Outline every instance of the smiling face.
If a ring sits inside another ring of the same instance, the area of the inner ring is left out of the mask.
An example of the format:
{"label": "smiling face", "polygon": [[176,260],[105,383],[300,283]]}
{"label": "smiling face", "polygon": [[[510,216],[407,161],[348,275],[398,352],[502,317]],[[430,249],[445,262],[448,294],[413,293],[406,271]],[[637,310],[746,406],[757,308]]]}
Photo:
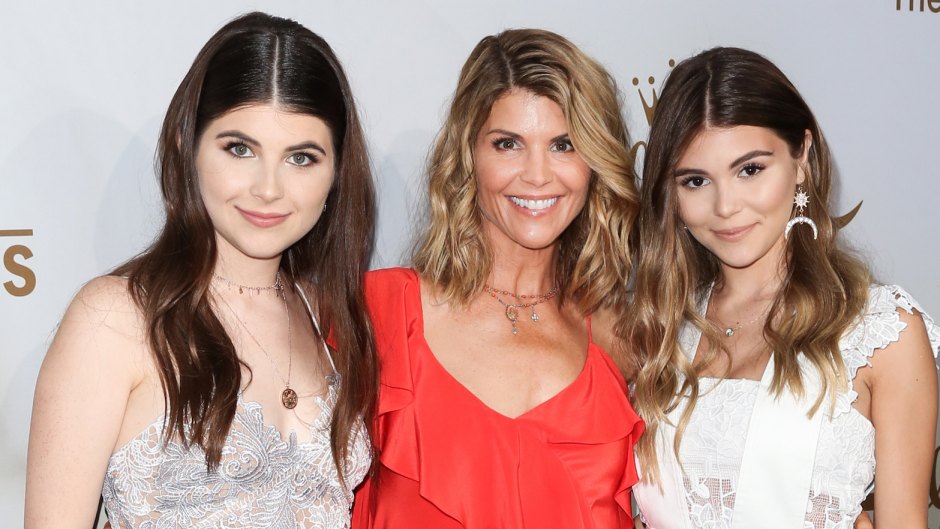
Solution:
{"label": "smiling face", "polygon": [[527,91],[512,90],[495,101],[488,117],[478,133],[473,149],[474,175],[477,180],[478,200],[484,219],[484,229],[489,243],[495,247],[514,245],[533,250],[544,249],[553,245],[584,207],[589,187],[591,172],[589,166],[575,150],[570,139],[567,122],[560,106],[551,100]]}
{"label": "smiling face", "polygon": [[282,252],[304,236],[318,221],[333,181],[335,157],[329,127],[320,119],[310,115],[286,112],[271,104],[260,104],[242,107],[224,114],[210,123],[200,137],[197,150],[196,163],[200,192],[216,233],[219,255],[223,262],[241,256],[262,260],[279,258]]}
{"label": "smiling face", "polygon": [[741,269],[764,263],[774,272],[782,262],[785,248],[784,229],[791,215],[795,189],[805,178],[801,164],[805,162],[811,139],[808,131],[802,156],[794,158],[788,145],[770,129],[751,126],[738,126],[727,128],[706,128],[693,139],[677,163],[674,178],[677,191],[680,218],[694,238],[719,259],[724,267]]}

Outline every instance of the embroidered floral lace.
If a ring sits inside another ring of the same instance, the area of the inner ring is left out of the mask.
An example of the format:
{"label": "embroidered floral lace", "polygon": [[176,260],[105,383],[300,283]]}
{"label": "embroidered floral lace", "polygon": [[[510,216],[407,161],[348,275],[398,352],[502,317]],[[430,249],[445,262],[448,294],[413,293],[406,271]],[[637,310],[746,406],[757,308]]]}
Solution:
{"label": "embroidered floral lace", "polygon": [[[705,529],[731,528],[738,478],[750,417],[756,401],[759,385],[758,381],[703,379],[700,384],[702,393],[685,432],[680,451],[681,459],[686,475],[683,480],[691,527]],[[870,422],[851,406],[858,394],[851,389],[839,396],[833,414],[825,416],[821,429],[810,490],[807,499],[804,529],[851,529],[861,509],[861,503],[872,487],[875,467],[874,446],[874,428]],[[854,380],[858,369],[869,364],[869,359],[876,351],[898,340],[906,324],[899,319],[898,308],[909,312],[916,308],[923,316],[935,356],[940,348],[940,329],[904,290],[896,286],[874,286],[870,289],[868,307],[858,324],[839,341],[850,380]]]}
{"label": "embroidered floral lace", "polygon": [[[173,440],[164,449],[161,418],[111,456],[103,488],[103,495],[110,522],[115,529],[136,528],[156,529],[184,527],[188,529],[219,528],[317,528],[329,529],[349,527],[353,494],[341,486],[331,453],[329,424],[337,394],[336,388],[331,385],[325,398],[317,398],[322,413],[311,426],[312,442],[298,443],[294,432],[285,441],[276,427],[264,424],[261,407],[258,403],[239,400],[237,411],[223,449],[221,464],[216,471],[207,472],[204,452],[196,446],[188,448]],[[364,429],[361,424],[351,439],[346,467],[348,486],[353,487],[363,479],[370,465],[371,455]]]}

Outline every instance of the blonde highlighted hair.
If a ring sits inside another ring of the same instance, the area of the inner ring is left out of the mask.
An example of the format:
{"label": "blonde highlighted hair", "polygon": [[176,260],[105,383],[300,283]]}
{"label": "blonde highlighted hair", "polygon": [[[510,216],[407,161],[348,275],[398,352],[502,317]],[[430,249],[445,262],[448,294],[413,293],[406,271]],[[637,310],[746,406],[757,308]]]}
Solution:
{"label": "blonde highlighted hair", "polygon": [[606,306],[626,306],[626,285],[631,268],[628,240],[638,209],[632,162],[616,84],[607,71],[566,39],[546,30],[516,29],[485,37],[478,43],[463,66],[450,109],[433,150],[428,168],[429,219],[413,253],[413,265],[420,275],[437,286],[442,299],[462,306],[481,291],[492,266],[492,254],[484,236],[482,216],[477,203],[477,183],[474,177],[473,144],[495,101],[512,90],[526,91],[549,98],[562,108],[573,145],[592,170],[589,195],[584,209],[560,237],[555,266],[556,283],[562,287],[561,296],[575,301],[585,313]]}
{"label": "blonde highlighted hair", "polygon": [[[784,281],[771,305],[763,333],[775,357],[771,391],[778,395],[786,390],[800,396],[806,392],[798,358],[803,355],[820,376],[823,386],[808,414],[816,413],[827,396],[832,397],[847,386],[847,375],[838,345],[842,336],[864,309],[871,277],[866,266],[838,244],[838,227],[828,212],[832,180],[829,149],[814,116],[794,86],[774,64],[754,52],[733,48],[714,48],[681,62],[671,73],[662,89],[651,127],[645,160],[636,246],[642,249],[638,258],[634,303],[621,331],[641,366],[635,382],[634,405],[648,426],[636,450],[644,477],[657,481],[655,440],[659,429],[683,398],[689,401],[678,422],[673,450],[678,454],[683,431],[696,404],[699,393],[698,377],[722,352],[720,330],[701,316],[697,310],[720,279],[720,261],[683,229],[679,218],[674,167],[689,144],[706,127],[758,126],[769,129],[786,142],[794,159],[804,151],[805,130],[811,134],[804,186],[812,199],[806,213],[819,227],[818,241],[805,226],[793,229],[787,241]],[[687,321],[701,330],[709,348],[693,366],[679,344],[680,327]]]}

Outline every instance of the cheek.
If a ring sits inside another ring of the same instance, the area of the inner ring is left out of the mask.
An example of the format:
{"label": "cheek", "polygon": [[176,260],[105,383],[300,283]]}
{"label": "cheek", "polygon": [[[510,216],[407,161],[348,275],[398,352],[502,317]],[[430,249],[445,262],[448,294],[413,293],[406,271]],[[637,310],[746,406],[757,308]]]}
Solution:
{"label": "cheek", "polygon": [[755,197],[755,209],[759,209],[769,215],[779,214],[782,215],[789,215],[793,201],[793,196],[794,190],[787,180],[778,185],[765,187],[764,192]]}
{"label": "cheek", "polygon": [[706,191],[701,189],[694,192],[677,190],[677,196],[678,212],[681,222],[688,226],[693,226],[702,222],[707,215],[709,206],[705,195]]}
{"label": "cheek", "polygon": [[478,189],[484,192],[496,192],[502,190],[511,180],[511,169],[510,164],[483,157],[475,162],[474,172]]}

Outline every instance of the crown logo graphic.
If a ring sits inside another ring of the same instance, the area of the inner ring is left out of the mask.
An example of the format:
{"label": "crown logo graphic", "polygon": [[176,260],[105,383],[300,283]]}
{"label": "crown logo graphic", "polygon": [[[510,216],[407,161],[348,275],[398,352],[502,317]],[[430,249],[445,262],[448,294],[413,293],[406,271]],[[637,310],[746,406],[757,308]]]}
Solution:
{"label": "crown logo graphic", "polygon": [[[640,80],[637,76],[632,79],[632,84],[637,88],[637,92],[640,98],[643,107],[647,122],[647,125],[651,125],[653,116],[657,105],[658,105],[658,94],[655,88],[656,78],[653,76],[648,76],[647,81],[652,94],[651,99],[647,100],[647,98],[640,86]],[[667,62],[670,69],[674,67],[676,63],[675,59],[671,59]]]}

